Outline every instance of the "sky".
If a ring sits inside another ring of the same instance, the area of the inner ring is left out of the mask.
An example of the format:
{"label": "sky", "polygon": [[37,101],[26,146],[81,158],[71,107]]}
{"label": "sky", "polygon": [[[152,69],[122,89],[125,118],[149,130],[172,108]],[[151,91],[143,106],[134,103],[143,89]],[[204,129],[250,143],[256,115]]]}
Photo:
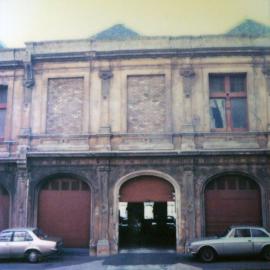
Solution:
{"label": "sky", "polygon": [[0,40],[7,48],[24,47],[24,42],[35,41],[54,40],[87,38],[115,24],[121,23],[139,33],[143,35],[172,35],[170,36],[189,35],[220,34],[226,32],[247,18],[266,24],[270,26],[270,0],[0,0]]}

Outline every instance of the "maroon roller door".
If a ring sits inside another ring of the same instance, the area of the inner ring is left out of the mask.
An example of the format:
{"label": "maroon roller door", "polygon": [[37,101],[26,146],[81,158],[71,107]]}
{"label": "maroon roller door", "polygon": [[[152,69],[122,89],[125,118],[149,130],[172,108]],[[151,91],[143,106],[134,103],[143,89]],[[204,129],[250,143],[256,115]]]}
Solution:
{"label": "maroon roller door", "polygon": [[120,190],[120,202],[145,202],[150,201],[161,202],[172,201],[174,200],[173,195],[174,190],[172,185],[167,181],[157,177],[151,176],[140,176],[142,177],[137,177],[128,181],[124,183]]}
{"label": "maroon roller door", "polygon": [[88,247],[89,243],[90,213],[90,191],[88,186],[84,183],[80,181],[63,178],[48,182],[42,189],[39,196],[38,226],[50,235],[63,237],[65,247]]}
{"label": "maroon roller door", "polygon": [[8,193],[5,189],[0,186],[0,231],[9,227],[9,201],[10,201]]}
{"label": "maroon roller door", "polygon": [[256,183],[251,180],[235,176],[226,176],[213,181],[206,187],[205,197],[206,217],[206,235],[214,235],[223,233],[228,226],[241,224],[250,225],[261,225],[261,201],[259,188]]}

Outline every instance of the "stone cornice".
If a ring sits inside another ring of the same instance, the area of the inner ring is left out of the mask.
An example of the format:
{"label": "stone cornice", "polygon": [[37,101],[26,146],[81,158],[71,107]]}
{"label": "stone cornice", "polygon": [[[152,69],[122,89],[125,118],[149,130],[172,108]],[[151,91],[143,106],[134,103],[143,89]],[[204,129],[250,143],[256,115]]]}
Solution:
{"label": "stone cornice", "polygon": [[86,61],[98,59],[115,59],[136,58],[149,57],[153,58],[164,57],[168,58],[171,57],[203,57],[228,56],[257,56],[270,54],[270,47],[247,47],[245,48],[213,48],[191,49],[160,49],[138,50],[123,50],[111,51],[81,52],[59,53],[37,54],[33,54],[33,61],[79,61]]}
{"label": "stone cornice", "polygon": [[79,152],[81,153],[75,152],[28,152],[26,157],[33,158],[43,158],[52,157],[67,158],[82,157],[86,158],[105,157],[103,158],[112,157],[114,158],[119,157],[192,157],[197,158],[205,156],[213,157],[220,156],[245,156],[250,155],[254,156],[255,155],[264,156],[270,157],[270,150],[217,150],[213,151],[205,150],[199,150],[197,151],[138,151],[129,151],[121,152],[117,151],[103,152]]}
{"label": "stone cornice", "polygon": [[[33,53],[32,58],[33,63],[37,62],[74,61],[88,61],[102,59],[122,59],[139,58],[146,57],[155,58],[162,57],[166,58],[175,57],[205,57],[228,56],[259,56],[270,55],[270,46],[266,47],[259,47],[255,46],[253,47],[229,47],[207,48],[176,49],[145,49],[123,50],[99,51],[66,52]],[[13,59],[8,60],[0,61],[0,69],[9,68],[24,67],[24,62],[20,59]],[[1,58],[1,51],[0,53],[0,60]]]}

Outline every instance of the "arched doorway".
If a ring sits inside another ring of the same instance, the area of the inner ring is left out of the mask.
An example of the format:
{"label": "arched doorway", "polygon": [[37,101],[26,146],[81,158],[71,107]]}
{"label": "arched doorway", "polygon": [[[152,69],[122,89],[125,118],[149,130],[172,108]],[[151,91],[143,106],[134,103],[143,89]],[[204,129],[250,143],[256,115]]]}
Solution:
{"label": "arched doorway", "polygon": [[4,187],[0,185],[0,231],[9,227],[9,216],[10,200],[9,195],[7,191]]}
{"label": "arched doorway", "polygon": [[89,245],[90,219],[90,210],[91,202],[89,186],[84,182],[79,180],[67,177],[59,177],[46,181],[42,187],[39,194],[38,211],[38,226],[50,235],[63,237],[65,247],[74,247],[87,248]]}
{"label": "arched doorway", "polygon": [[256,182],[247,177],[236,175],[227,175],[216,178],[208,183],[205,190],[205,211],[206,231],[206,235],[215,235],[222,234],[229,226],[242,224],[249,225],[261,225],[262,221],[261,216],[261,202],[260,189]]}
{"label": "arched doorway", "polygon": [[175,199],[175,192],[173,186],[168,181],[156,176],[138,176],[123,183],[119,192],[119,248],[140,247],[156,247],[175,248],[176,240],[176,222]]}

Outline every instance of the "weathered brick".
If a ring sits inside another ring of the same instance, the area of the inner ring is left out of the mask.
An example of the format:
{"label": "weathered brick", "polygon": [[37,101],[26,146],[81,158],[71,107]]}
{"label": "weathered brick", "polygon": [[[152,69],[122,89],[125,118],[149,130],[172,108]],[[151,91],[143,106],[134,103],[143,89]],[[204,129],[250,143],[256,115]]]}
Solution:
{"label": "weathered brick", "polygon": [[55,79],[49,79],[48,84],[48,97],[46,129],[47,133],[56,134],[65,134],[78,133],[82,131],[82,117],[83,109],[82,111],[83,95],[83,78],[57,78]]}
{"label": "weathered brick", "polygon": [[128,76],[128,132],[152,133],[161,132],[165,132],[166,108],[165,75],[150,75],[146,76]]}

